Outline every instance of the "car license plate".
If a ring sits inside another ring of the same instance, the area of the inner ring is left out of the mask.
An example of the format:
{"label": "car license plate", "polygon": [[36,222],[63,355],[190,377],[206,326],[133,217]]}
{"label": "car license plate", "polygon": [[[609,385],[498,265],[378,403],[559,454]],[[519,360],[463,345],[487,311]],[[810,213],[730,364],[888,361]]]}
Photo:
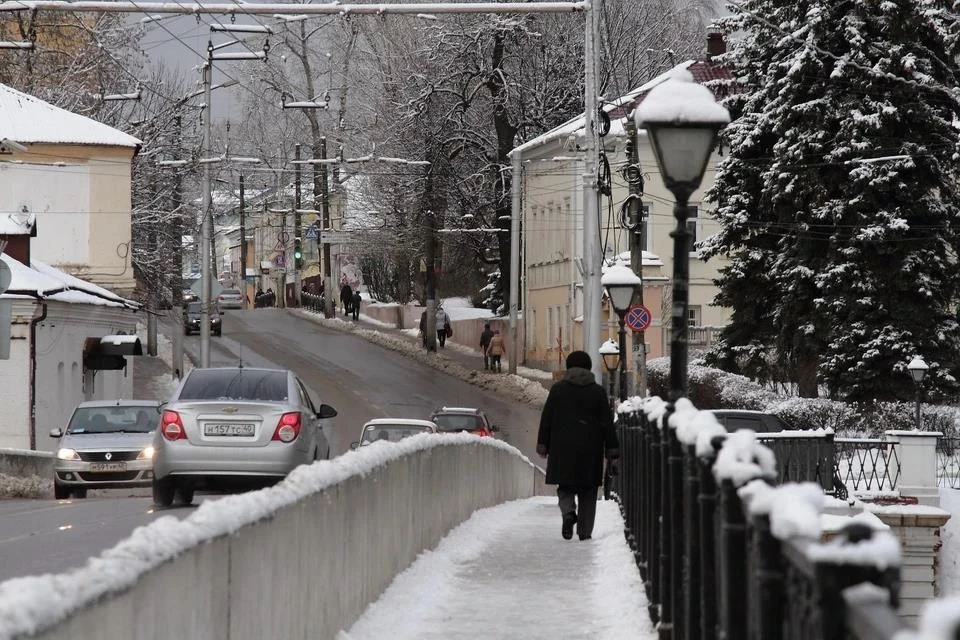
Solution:
{"label": "car license plate", "polygon": [[251,437],[255,435],[255,424],[226,423],[225,424],[217,423],[208,423],[204,425],[204,436],[228,436]]}
{"label": "car license plate", "polygon": [[90,463],[90,472],[122,472],[126,471],[127,467],[125,462],[104,462],[100,463]]}

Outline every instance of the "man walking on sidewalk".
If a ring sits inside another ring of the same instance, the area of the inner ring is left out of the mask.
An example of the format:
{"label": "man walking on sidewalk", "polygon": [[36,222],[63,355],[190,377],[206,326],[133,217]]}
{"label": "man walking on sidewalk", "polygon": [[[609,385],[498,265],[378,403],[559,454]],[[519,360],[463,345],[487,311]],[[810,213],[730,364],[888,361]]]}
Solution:
{"label": "man walking on sidewalk", "polygon": [[552,386],[542,412],[538,437],[537,454],[547,457],[546,484],[556,484],[562,518],[562,537],[571,540],[575,523],[580,541],[590,539],[594,524],[598,491],[603,479],[604,454],[611,465],[619,456],[619,444],[613,422],[613,416],[606,392],[596,381],[591,370],[592,362],[587,352],[573,351],[566,358],[567,371],[564,378]]}
{"label": "man walking on sidewalk", "polygon": [[488,353],[488,348],[493,337],[494,333],[491,329],[490,323],[485,323],[483,331],[480,336],[480,349],[483,354],[484,366],[485,371],[490,369],[490,357]]}

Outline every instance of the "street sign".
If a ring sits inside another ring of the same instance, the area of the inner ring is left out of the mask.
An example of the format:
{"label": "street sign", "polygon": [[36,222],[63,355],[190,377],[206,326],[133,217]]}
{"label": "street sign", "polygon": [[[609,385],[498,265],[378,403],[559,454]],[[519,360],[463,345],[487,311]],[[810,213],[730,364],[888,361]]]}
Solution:
{"label": "street sign", "polygon": [[285,256],[282,254],[278,254],[274,259],[274,264],[278,267],[284,267],[285,265]]}
{"label": "street sign", "polygon": [[645,306],[637,304],[630,307],[626,314],[624,319],[626,324],[635,332],[640,332],[644,331],[650,326],[652,317],[650,312]]}
{"label": "street sign", "polygon": [[309,240],[316,240],[318,237],[317,227],[312,225],[307,227],[304,237]]}
{"label": "street sign", "polygon": [[0,260],[0,293],[4,293],[9,287],[11,282],[12,276],[10,268],[4,261]]}
{"label": "street sign", "polygon": [[359,238],[354,232],[348,231],[343,231],[325,230],[320,232],[320,240],[321,244],[349,244],[357,242]]}

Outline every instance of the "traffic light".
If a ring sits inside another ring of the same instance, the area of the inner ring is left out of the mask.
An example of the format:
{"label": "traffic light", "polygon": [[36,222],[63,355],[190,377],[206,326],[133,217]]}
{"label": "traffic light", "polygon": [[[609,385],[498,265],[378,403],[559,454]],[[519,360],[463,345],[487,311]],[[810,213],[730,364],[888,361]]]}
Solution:
{"label": "traffic light", "polygon": [[294,244],[294,249],[295,269],[301,269],[303,262],[302,243],[300,237],[296,237]]}

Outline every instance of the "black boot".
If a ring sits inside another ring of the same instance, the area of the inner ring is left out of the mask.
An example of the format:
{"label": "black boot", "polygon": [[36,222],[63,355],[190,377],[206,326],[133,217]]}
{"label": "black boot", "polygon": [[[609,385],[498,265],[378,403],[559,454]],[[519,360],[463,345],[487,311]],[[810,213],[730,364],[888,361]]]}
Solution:
{"label": "black boot", "polygon": [[566,540],[572,539],[574,526],[577,521],[577,517],[575,513],[571,513],[563,515],[562,532],[562,537]]}

